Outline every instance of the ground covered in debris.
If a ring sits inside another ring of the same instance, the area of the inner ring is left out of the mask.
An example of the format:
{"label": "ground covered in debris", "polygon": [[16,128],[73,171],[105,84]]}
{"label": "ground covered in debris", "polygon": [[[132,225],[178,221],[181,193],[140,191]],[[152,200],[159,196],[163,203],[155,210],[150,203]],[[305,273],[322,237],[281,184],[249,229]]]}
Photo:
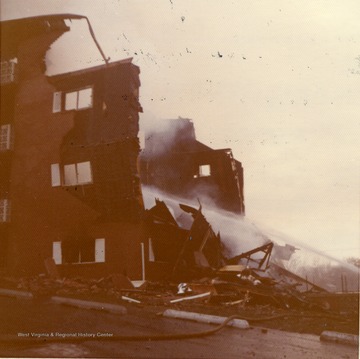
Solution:
{"label": "ground covered in debris", "polygon": [[62,296],[87,300],[120,304],[129,307],[135,306],[147,312],[159,313],[168,308],[222,316],[227,317],[233,315],[237,315],[249,321],[250,325],[264,328],[270,328],[293,332],[313,334],[320,335],[324,330],[328,330],[354,334],[359,334],[359,316],[358,309],[353,305],[342,307],[340,311],[324,308],[324,306],[314,305],[309,306],[307,301],[301,304],[283,306],[266,297],[260,305],[258,299],[250,290],[240,291],[236,294],[221,293],[213,281],[206,281],[180,286],[176,284],[157,282],[144,282],[138,289],[123,275],[113,275],[105,278],[97,279],[72,278],[52,279],[46,276],[37,276],[17,279],[9,277],[0,279],[0,288],[4,288],[29,291],[36,297]]}

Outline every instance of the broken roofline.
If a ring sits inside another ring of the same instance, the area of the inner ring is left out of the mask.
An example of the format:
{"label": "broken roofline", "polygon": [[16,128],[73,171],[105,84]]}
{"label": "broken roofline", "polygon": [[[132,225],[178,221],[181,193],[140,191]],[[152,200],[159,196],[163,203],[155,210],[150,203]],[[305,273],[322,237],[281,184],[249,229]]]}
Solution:
{"label": "broken roofline", "polygon": [[69,19],[67,20],[76,19],[82,19],[87,18],[87,17],[83,15],[73,14],[68,13],[66,14],[52,14],[44,15],[29,17],[25,17],[1,21],[2,24],[7,24],[11,22],[20,22],[38,20],[54,20],[61,19],[59,20]]}
{"label": "broken roofline", "polygon": [[[131,57],[129,58],[128,58],[112,62],[107,64],[103,64],[87,68],[59,74],[51,76],[46,76],[52,81],[50,82],[55,82],[60,81],[66,78],[73,77],[75,77],[83,75],[97,71],[104,70],[110,68],[116,67],[120,65],[132,64],[132,62],[133,58]],[[140,74],[140,70],[138,66],[134,65],[133,66],[137,67]]]}
{"label": "broken roofline", "polygon": [[[214,153],[217,152],[222,153],[226,152],[227,153],[231,153],[232,155],[232,149],[228,148],[219,149],[215,149],[208,147],[209,148],[205,150],[191,151],[183,151],[179,152],[175,151],[172,153],[177,154],[177,153],[182,154],[200,154],[202,153],[207,154],[210,152]],[[239,162],[238,160],[237,162]]]}
{"label": "broken roofline", "polygon": [[72,20],[72,19],[76,20],[85,19],[87,22],[89,29],[89,31],[105,63],[108,64],[110,59],[111,58],[106,58],[106,57],[101,47],[96,38],[90,22],[88,18],[89,17],[83,16],[85,15],[71,14],[54,14],[50,15],[44,15],[32,17],[22,18],[11,20],[3,21],[2,24],[6,25],[6,24],[19,22],[27,22],[38,21],[45,20],[43,21],[54,20]]}

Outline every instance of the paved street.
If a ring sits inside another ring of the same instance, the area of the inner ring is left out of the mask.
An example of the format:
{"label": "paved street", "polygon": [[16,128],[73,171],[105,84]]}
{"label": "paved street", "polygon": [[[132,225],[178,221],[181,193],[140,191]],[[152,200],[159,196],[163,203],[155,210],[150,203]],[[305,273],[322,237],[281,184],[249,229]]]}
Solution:
{"label": "paved street", "polygon": [[0,344],[0,357],[106,357],[129,358],[275,358],[329,359],[334,358],[358,358],[358,351],[356,347],[332,343],[320,342],[319,336],[290,333],[273,330],[263,330],[259,328],[244,330],[225,328],[213,335],[206,337],[181,340],[155,341],[103,341],[101,335],[137,335],[192,332],[207,330],[213,327],[209,325],[165,318],[156,315],[156,310],[144,310],[134,307],[128,307],[128,315],[111,314],[93,310],[78,309],[66,306],[53,304],[46,300],[31,300],[0,297],[0,334],[25,335],[33,333],[48,335],[56,333],[67,335],[74,333],[88,336],[89,340],[78,343],[70,343],[62,342],[47,344],[19,346]]}

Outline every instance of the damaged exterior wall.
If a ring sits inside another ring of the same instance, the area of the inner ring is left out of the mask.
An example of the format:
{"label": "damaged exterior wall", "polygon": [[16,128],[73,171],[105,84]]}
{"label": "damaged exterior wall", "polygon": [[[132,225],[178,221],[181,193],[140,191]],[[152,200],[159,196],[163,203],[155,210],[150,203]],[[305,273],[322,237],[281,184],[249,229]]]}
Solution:
{"label": "damaged exterior wall", "polygon": [[[147,132],[145,149],[141,156],[141,172],[138,168],[139,146],[139,114],[142,110],[138,100],[140,83],[139,68],[128,59],[82,70],[50,77],[45,76],[45,54],[53,42],[69,29],[63,20],[83,18],[75,15],[52,15],[33,18],[1,22],[1,106],[0,129],[0,271],[22,276],[42,273],[52,264],[61,276],[105,277],[110,274],[124,274],[134,281],[139,279],[184,281],[206,277],[219,276],[218,288],[229,289],[237,294],[248,291],[259,300],[278,294],[275,281],[277,277],[293,300],[302,301],[294,287],[301,286],[303,291],[314,290],[325,293],[324,289],[288,271],[272,262],[267,271],[274,244],[270,243],[229,259],[225,258],[220,236],[214,232],[200,210],[184,205],[179,206],[194,219],[190,228],[174,218],[164,203],[157,200],[154,207],[145,212],[140,183],[157,187],[167,192],[190,198],[211,198],[218,208],[244,215],[243,174],[241,163],[235,160],[230,149],[214,150],[197,141],[192,121],[186,119],[170,120],[168,130]],[[296,247],[288,246],[275,248],[277,256],[287,260]],[[287,305],[283,300],[275,299],[276,304]]]}
{"label": "damaged exterior wall", "polygon": [[126,274],[132,279],[155,278],[183,278],[210,272],[223,264],[221,242],[199,210],[183,206],[194,217],[193,225],[190,229],[181,228],[172,217],[166,206],[157,201],[153,209],[145,211],[142,197],[140,175],[142,183],[156,186],[166,191],[184,196],[211,197],[220,208],[244,215],[242,166],[233,157],[230,149],[214,150],[196,141],[193,123],[186,119],[171,120],[169,131],[148,134],[139,169],[139,113],[142,109],[139,103],[139,69],[129,59],[50,77],[46,76],[45,56],[52,43],[69,29],[64,19],[81,20],[81,16],[68,14],[45,16],[1,22],[3,45],[1,51],[2,76],[1,80],[0,213],[0,269],[21,276],[45,272],[44,261],[53,258],[61,276],[99,277],[114,273]]}
{"label": "damaged exterior wall", "polygon": [[[137,136],[139,129],[138,123],[139,119],[138,112],[142,110],[138,101],[138,91],[140,84],[138,77],[139,68],[131,64],[131,60],[126,60],[104,66],[53,77],[48,80],[59,90],[53,95],[59,97],[59,102],[58,117],[62,115],[67,106],[72,106],[71,96],[77,97],[80,105],[81,95],[84,90],[84,107],[89,106],[90,110],[84,109],[74,112],[74,125],[62,139],[60,147],[60,167],[64,169],[65,182],[76,182],[76,178],[72,178],[70,165],[74,164],[90,162],[90,167],[88,173],[84,170],[84,182],[90,182],[81,186],[81,192],[75,184],[66,188],[70,193],[101,213],[102,217],[119,220],[138,221],[141,217],[143,209],[142,197],[137,165],[138,154],[140,149]],[[66,178],[66,169],[70,175]]]}
{"label": "damaged exterior wall", "polygon": [[[2,70],[1,86],[0,217],[0,261],[3,269],[18,275],[25,275],[44,272],[44,259],[53,257],[63,275],[89,275],[97,277],[113,272],[125,272],[133,279],[141,279],[141,244],[144,238],[144,229],[142,218],[144,210],[137,164],[139,150],[138,137],[138,112],[142,110],[138,102],[139,68],[127,60],[49,78],[45,76],[44,57],[51,44],[68,29],[64,21],[73,15],[54,15],[1,22],[2,42],[1,54]],[[6,77],[6,71],[13,62],[15,76]]]}
{"label": "damaged exterior wall", "polygon": [[207,198],[213,200],[217,207],[243,215],[245,213],[243,171],[241,163],[235,160],[230,149],[224,149],[214,150],[196,140],[194,126],[191,120],[180,118],[173,120],[169,120],[166,129],[148,131],[145,135],[145,148],[140,155],[141,171],[141,180],[143,184],[157,187],[163,191],[187,198]]}
{"label": "damaged exterior wall", "polygon": [[214,275],[215,270],[225,264],[225,259],[222,254],[223,248],[219,234],[215,234],[211,226],[202,213],[201,206],[198,210],[184,204],[180,204],[180,208],[191,215],[193,219],[191,227],[188,229],[182,228],[175,219],[164,202],[157,200],[155,206],[146,211],[146,219],[147,233],[149,234],[148,245],[148,250],[149,256],[146,261],[147,277],[154,279],[161,279],[179,281],[187,281],[195,278],[199,278]]}
{"label": "damaged exterior wall", "polygon": [[189,231],[180,227],[172,215],[164,202],[157,200],[155,206],[146,211],[146,224],[148,236],[147,247],[148,256],[146,259],[146,268],[147,278],[158,280],[167,279],[171,279],[173,272],[174,266],[183,247],[189,235]]}

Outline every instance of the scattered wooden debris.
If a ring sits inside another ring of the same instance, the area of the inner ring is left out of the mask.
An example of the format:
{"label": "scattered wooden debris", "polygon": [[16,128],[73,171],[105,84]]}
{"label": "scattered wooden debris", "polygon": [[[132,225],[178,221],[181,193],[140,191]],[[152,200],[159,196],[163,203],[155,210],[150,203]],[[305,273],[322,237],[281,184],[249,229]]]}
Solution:
{"label": "scattered wooden debris", "polygon": [[209,292],[200,294],[197,295],[184,297],[176,299],[170,301],[171,304],[176,303],[184,301],[188,301],[197,299],[207,297],[208,297],[212,294]]}

